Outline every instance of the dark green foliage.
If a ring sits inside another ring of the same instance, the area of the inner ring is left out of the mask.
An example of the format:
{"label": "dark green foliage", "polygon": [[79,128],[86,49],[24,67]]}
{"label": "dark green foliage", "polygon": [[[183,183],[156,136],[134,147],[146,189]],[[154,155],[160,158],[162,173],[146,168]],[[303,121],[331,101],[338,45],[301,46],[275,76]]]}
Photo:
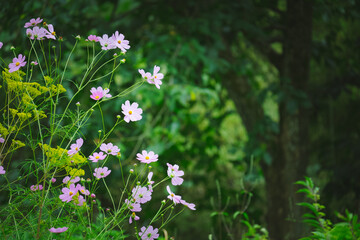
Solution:
{"label": "dark green foliage", "polygon": [[325,207],[319,203],[320,199],[319,188],[315,186],[311,178],[305,177],[305,181],[299,181],[295,183],[301,185],[304,187],[296,192],[301,193],[305,193],[307,198],[312,202],[306,202],[298,203],[298,205],[307,208],[308,212],[303,215],[304,220],[303,221],[312,227],[312,236],[302,238],[302,240],[320,239],[327,240],[355,240],[359,239],[360,235],[360,222],[358,222],[358,216],[353,214],[346,210],[344,216],[338,213],[336,215],[342,221],[334,224],[330,220],[326,218],[324,211]]}

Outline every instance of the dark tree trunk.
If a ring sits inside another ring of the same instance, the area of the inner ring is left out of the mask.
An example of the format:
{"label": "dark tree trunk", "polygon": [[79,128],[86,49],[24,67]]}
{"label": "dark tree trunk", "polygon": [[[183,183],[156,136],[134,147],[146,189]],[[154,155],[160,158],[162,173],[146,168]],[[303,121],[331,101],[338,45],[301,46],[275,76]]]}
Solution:
{"label": "dark tree trunk", "polygon": [[[279,110],[280,117],[279,128],[279,134],[268,136],[253,135],[259,143],[265,142],[272,157],[272,164],[262,163],[266,181],[267,207],[267,227],[272,240],[293,240],[298,239],[304,235],[301,222],[301,208],[295,205],[302,200],[300,194],[296,194],[297,189],[293,182],[302,180],[305,174],[307,164],[308,124],[308,115],[306,107],[308,101],[306,97],[307,89],[306,85],[309,79],[309,69],[312,35],[312,0],[288,0],[284,24],[283,53],[276,57],[268,51],[263,51],[279,72],[281,95]],[[247,130],[250,134],[255,132],[257,125],[264,121],[263,111],[255,96],[251,96],[251,88],[246,79],[236,75],[236,71],[228,73],[223,83],[234,102]]]}

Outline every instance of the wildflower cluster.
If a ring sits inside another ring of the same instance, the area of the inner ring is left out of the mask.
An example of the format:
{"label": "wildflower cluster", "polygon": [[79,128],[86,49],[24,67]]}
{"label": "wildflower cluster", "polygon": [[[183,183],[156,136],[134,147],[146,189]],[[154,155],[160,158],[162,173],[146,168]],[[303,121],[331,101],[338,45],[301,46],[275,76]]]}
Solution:
{"label": "wildflower cluster", "polygon": [[[23,53],[16,53],[15,48],[11,48],[16,57],[4,66],[1,76],[6,102],[0,122],[0,192],[5,189],[10,192],[9,199],[9,207],[0,211],[0,218],[4,220],[1,237],[12,238],[15,231],[20,236],[19,229],[25,233],[29,232],[37,239],[49,234],[68,234],[66,238],[71,239],[73,233],[79,238],[108,238],[109,232],[116,231],[121,240],[127,234],[131,233],[139,239],[156,239],[160,236],[159,232],[173,217],[174,205],[186,206],[181,211],[187,208],[195,211],[195,204],[187,202],[173,192],[168,185],[160,185],[168,181],[174,186],[182,185],[184,173],[177,164],[163,163],[159,160],[159,155],[153,151],[143,150],[127,163],[122,160],[120,149],[114,142],[109,142],[108,138],[117,126],[142,120],[144,112],[139,103],[121,98],[136,88],[130,88],[120,94],[109,90],[113,74],[121,64],[125,64],[125,59],[118,60],[130,49],[129,41],[118,31],[110,35],[105,34],[101,36],[91,35],[82,43],[93,48],[93,56],[89,57],[84,76],[78,80],[72,80],[73,88],[69,95],[71,100],[59,108],[59,102],[67,101],[60,95],[67,91],[63,85],[65,72],[73,51],[69,55],[64,68],[56,62],[57,56],[46,56],[45,44],[60,44],[64,39],[56,35],[53,25],[45,22],[40,18],[33,18],[24,25],[27,36],[32,46],[27,56]],[[160,187],[168,192],[163,201],[159,202],[160,207],[151,220],[144,219],[144,225],[138,230],[136,222],[142,220],[141,212],[152,199],[153,190]],[[101,104],[106,101],[111,101],[121,99],[121,114],[117,116],[114,126],[106,132]],[[111,55],[114,65],[111,71],[109,82],[101,84],[91,73],[97,72],[96,64],[110,51],[120,51]],[[160,88],[165,74],[159,72],[161,67],[155,65],[152,73],[139,69],[142,79],[135,84],[139,86],[146,82]],[[97,139],[89,139],[86,131],[82,131],[87,125],[98,108],[103,126]],[[20,169],[16,169],[17,165],[11,164],[13,153],[20,148],[28,150],[34,158],[26,159]],[[108,185],[109,174],[122,176],[117,186],[122,192],[117,202]],[[155,183],[154,178],[160,177],[150,170],[154,162],[167,168],[167,176]],[[88,97],[90,105],[74,103],[77,96],[83,94]],[[112,207],[102,208],[102,200],[95,195],[104,195],[111,203]],[[124,175],[125,164],[137,166],[140,161],[140,166],[130,170],[127,179]],[[20,172],[25,175],[12,180],[15,172]],[[81,38],[77,35],[74,50]],[[21,209],[38,209],[22,213]],[[18,213],[26,221],[19,221]],[[167,214],[168,218],[164,221],[163,216]],[[0,50],[4,44],[0,41]],[[16,188],[11,186],[16,183]]]}

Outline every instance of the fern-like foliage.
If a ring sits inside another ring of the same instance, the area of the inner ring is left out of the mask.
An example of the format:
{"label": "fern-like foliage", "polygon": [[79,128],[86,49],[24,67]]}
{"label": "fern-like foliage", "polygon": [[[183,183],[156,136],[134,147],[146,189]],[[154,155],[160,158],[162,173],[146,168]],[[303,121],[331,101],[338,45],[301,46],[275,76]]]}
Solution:
{"label": "fern-like foliage", "polygon": [[298,203],[298,205],[307,208],[309,211],[303,215],[304,222],[308,224],[312,227],[312,231],[311,236],[302,238],[301,240],[311,240],[315,239],[328,240],[360,240],[360,224],[358,221],[358,216],[346,211],[346,215],[344,216],[338,213],[337,215],[341,221],[341,222],[334,224],[328,219],[323,211],[326,207],[319,203],[320,199],[319,188],[315,186],[311,178],[305,177],[305,181],[299,181],[295,183],[305,187],[297,191],[299,193],[305,193],[310,202],[306,202]]}

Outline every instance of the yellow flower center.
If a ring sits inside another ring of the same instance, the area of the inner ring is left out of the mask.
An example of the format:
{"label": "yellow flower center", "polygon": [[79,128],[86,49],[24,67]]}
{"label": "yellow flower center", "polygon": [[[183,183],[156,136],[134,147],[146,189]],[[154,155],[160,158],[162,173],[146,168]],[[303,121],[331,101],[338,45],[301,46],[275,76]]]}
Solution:
{"label": "yellow flower center", "polygon": [[121,42],[122,41],[118,40],[118,43],[121,44]]}
{"label": "yellow flower center", "polygon": [[17,61],[15,65],[18,66],[21,64],[18,62]]}
{"label": "yellow flower center", "polygon": [[148,160],[149,160],[149,156],[146,156],[145,159]]}
{"label": "yellow flower center", "polygon": [[57,34],[54,32],[50,33],[55,36]]}
{"label": "yellow flower center", "polygon": [[99,99],[100,97],[99,96],[95,96],[95,99]]}
{"label": "yellow flower center", "polygon": [[174,197],[174,194],[172,192],[171,196]]}
{"label": "yellow flower center", "polygon": [[132,111],[127,112],[131,115],[132,113]]}
{"label": "yellow flower center", "polygon": [[70,196],[74,194],[73,193],[71,190],[69,193]]}
{"label": "yellow flower center", "polygon": [[101,176],[105,175],[103,174],[105,173],[100,173]]}
{"label": "yellow flower center", "polygon": [[94,158],[98,159],[101,157],[97,156]]}
{"label": "yellow flower center", "polygon": [[84,189],[79,190],[83,193],[85,192]]}
{"label": "yellow flower center", "polygon": [[75,149],[77,152],[79,150],[77,146]]}
{"label": "yellow flower center", "polygon": [[158,76],[154,76],[155,80],[157,77]]}

